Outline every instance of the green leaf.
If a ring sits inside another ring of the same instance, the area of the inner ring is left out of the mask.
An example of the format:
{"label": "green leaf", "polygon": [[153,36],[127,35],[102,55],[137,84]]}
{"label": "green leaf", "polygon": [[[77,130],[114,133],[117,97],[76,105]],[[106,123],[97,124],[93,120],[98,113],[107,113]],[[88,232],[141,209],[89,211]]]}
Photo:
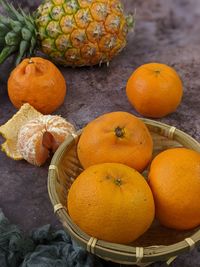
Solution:
{"label": "green leaf", "polygon": [[135,18],[133,14],[130,14],[126,16],[126,22],[129,30],[133,29],[135,25]]}
{"label": "green leaf", "polygon": [[0,15],[0,22],[8,26],[9,26],[10,22],[10,19],[4,16]]}
{"label": "green leaf", "polygon": [[22,40],[20,44],[19,52],[20,54],[24,54],[26,51],[26,49],[27,51],[30,45],[30,43],[26,41]]}
{"label": "green leaf", "polygon": [[17,50],[17,47],[15,46],[8,46],[4,47],[0,54],[0,64],[1,64],[5,61],[7,57],[11,55],[11,54]]}
{"label": "green leaf", "polygon": [[[2,62],[11,54],[14,49],[20,51],[17,57],[16,64],[20,62],[22,58],[30,53],[32,54],[36,46],[36,25],[32,17],[29,13],[27,14],[18,6],[17,10],[10,2],[10,0],[0,0],[0,6],[2,7],[3,11],[7,13],[8,16],[0,15],[0,48],[1,54],[0,62]],[[3,47],[6,45],[5,50]]]}
{"label": "green leaf", "polygon": [[29,14],[30,13],[26,14],[22,8],[20,7],[18,8],[21,13],[22,16],[26,18],[28,18]]}
{"label": "green leaf", "polygon": [[29,29],[28,29],[24,27],[23,29],[22,27],[22,32],[21,30],[23,40],[27,41],[31,41],[30,40],[32,36],[32,34]]}
{"label": "green leaf", "polygon": [[32,24],[33,25],[35,25],[35,21],[33,15],[28,14],[30,15],[28,16],[29,20]]}
{"label": "green leaf", "polygon": [[6,33],[7,32],[10,30],[6,25],[0,22],[0,31],[2,31]]}
{"label": "green leaf", "polygon": [[19,42],[20,40],[18,35],[14,32],[9,32],[5,37],[5,41],[7,45],[12,46],[14,45],[15,47]]}
{"label": "green leaf", "polygon": [[28,49],[29,49],[30,43],[24,40],[22,40],[20,44],[19,51],[19,53],[16,60],[16,65],[18,65],[21,61],[22,59],[25,55]]}
{"label": "green leaf", "polygon": [[30,14],[26,15],[24,11],[20,6],[19,9],[19,10],[24,19],[24,24],[26,24],[30,31],[35,30],[35,24],[33,20],[32,21],[31,16]]}
{"label": "green leaf", "polygon": [[16,18],[15,14],[11,11],[9,6],[7,2],[3,0],[0,0],[0,4],[2,5],[4,11],[6,11],[8,13],[10,18],[16,19]]}
{"label": "green leaf", "polygon": [[10,23],[11,27],[14,32],[19,33],[21,31],[22,27],[23,27],[21,23],[17,21],[11,20]]}
{"label": "green leaf", "polygon": [[20,7],[19,8],[19,12],[20,10],[21,14],[25,19],[29,24],[30,22],[30,26],[32,26],[34,23],[34,21],[31,15],[29,14],[31,13],[25,14],[24,10]]}
{"label": "green leaf", "polygon": [[31,40],[31,45],[29,50],[29,54],[32,55],[33,54],[36,47],[37,42],[35,37],[32,37]]}
{"label": "green leaf", "polygon": [[24,20],[24,21],[29,30],[33,32],[37,29],[36,28],[35,24],[33,24],[27,19]]}
{"label": "green leaf", "polygon": [[4,37],[5,39],[5,37],[8,32],[9,31],[3,32],[5,31],[0,30],[0,37]]}
{"label": "green leaf", "polygon": [[0,36],[0,46],[4,46],[5,44],[5,37],[4,36]]}
{"label": "green leaf", "polygon": [[7,2],[7,5],[11,13],[12,12],[13,13],[18,21],[23,22],[23,17],[15,8],[12,4],[8,4]]}

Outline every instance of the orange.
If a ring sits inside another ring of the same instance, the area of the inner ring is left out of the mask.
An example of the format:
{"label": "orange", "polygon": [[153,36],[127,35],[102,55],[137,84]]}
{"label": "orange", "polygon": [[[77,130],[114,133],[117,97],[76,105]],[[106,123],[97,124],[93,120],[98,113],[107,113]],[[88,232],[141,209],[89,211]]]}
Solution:
{"label": "orange", "polygon": [[30,104],[26,103],[14,114],[12,118],[8,120],[5,124],[0,126],[0,133],[6,140],[1,146],[6,155],[15,160],[26,159],[29,163],[40,166],[45,162],[52,152],[54,153],[60,144],[71,134],[75,132],[74,126],[60,116],[53,115],[44,115],[34,109]]}
{"label": "orange", "polygon": [[184,148],[173,148],[165,151],[156,156],[151,165],[149,176],[149,183],[153,193],[156,207],[156,215],[160,222],[167,227],[182,230],[190,229],[200,225],[200,153]]}
{"label": "orange", "polygon": [[20,108],[24,103],[28,103],[32,106],[37,110],[44,114],[48,114],[54,111],[63,103],[66,93],[66,85],[64,77],[55,65],[49,61],[39,57],[34,57],[30,59],[24,59],[12,72],[8,80],[8,94],[11,101],[16,108]]}
{"label": "orange", "polygon": [[183,86],[180,78],[176,71],[172,68],[164,64],[154,63],[150,63],[141,66],[131,75],[127,83],[126,92],[128,98],[130,102],[139,113],[147,117],[160,118],[169,114],[175,111],[179,105],[181,101],[183,92]]}
{"label": "orange", "polygon": [[84,129],[78,144],[78,156],[81,163],[84,168],[96,164],[110,162],[122,163],[134,168],[139,171],[143,171],[151,159],[152,155],[153,144],[151,136],[146,126],[140,119],[129,113],[120,111],[105,114],[90,122]]}
{"label": "orange", "polygon": [[22,155],[23,159],[27,160],[31,164],[39,166],[45,163],[49,156],[51,151],[54,153],[59,146],[70,134],[75,132],[73,125],[68,122],[63,118],[59,116],[53,115],[55,116],[49,115],[43,115],[31,120],[24,124],[20,129],[18,135],[17,146],[18,152]]}
{"label": "orange", "polygon": [[105,163],[103,164],[93,165],[80,174],[72,185],[69,191],[67,204],[69,214],[74,222],[86,233],[91,236],[95,237],[99,239],[111,242],[126,244],[132,242],[145,232],[150,226],[154,218],[154,202],[151,190],[143,177],[135,170],[125,165],[116,163]]}

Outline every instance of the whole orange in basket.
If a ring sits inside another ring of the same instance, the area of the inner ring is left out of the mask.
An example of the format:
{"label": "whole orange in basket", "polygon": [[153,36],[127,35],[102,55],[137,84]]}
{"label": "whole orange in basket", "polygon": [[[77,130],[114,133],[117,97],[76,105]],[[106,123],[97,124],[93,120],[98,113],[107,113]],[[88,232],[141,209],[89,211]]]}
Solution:
{"label": "whole orange in basket", "polygon": [[125,165],[117,163],[105,163],[103,164],[94,165],[88,168],[80,174],[70,188],[67,201],[67,205],[69,214],[72,219],[83,231],[89,235],[105,241],[126,244],[132,242],[145,232],[150,226],[154,218],[154,202],[151,190],[142,175],[135,170]]}
{"label": "whole orange in basket", "polygon": [[83,167],[86,168],[94,164],[110,162],[122,163],[134,168],[139,171],[143,171],[151,159],[152,155],[153,142],[149,131],[144,123],[140,119],[129,113],[120,111],[105,114],[92,121],[84,128],[77,147],[78,155],[80,161]]}
{"label": "whole orange in basket", "polygon": [[153,193],[156,207],[156,216],[164,226],[180,230],[184,230],[196,227],[196,226],[200,225],[200,153],[184,148],[175,148],[173,149],[169,149],[156,156],[151,165],[149,176],[149,183]]}
{"label": "whole orange in basket", "polygon": [[149,63],[141,66],[131,75],[128,81],[126,89],[127,96],[130,102],[139,113],[147,117],[160,118],[169,114],[175,111],[179,105],[181,101],[183,92],[183,87],[182,82],[179,76],[176,71],[172,68],[164,64],[154,63]]}
{"label": "whole orange in basket", "polygon": [[54,64],[47,60],[39,57],[34,57],[30,59],[24,59],[12,72],[8,80],[8,94],[11,101],[16,108],[20,108],[24,103],[28,103],[36,109],[44,114],[48,114],[54,111],[63,103],[66,93],[66,85],[65,80],[63,76],[59,70]]}

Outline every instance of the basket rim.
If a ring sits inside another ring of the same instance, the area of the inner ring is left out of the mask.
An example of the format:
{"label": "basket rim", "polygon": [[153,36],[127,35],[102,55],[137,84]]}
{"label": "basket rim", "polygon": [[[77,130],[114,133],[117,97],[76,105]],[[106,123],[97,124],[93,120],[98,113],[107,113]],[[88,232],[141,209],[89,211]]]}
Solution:
{"label": "basket rim", "polygon": [[[77,242],[83,246],[90,252],[101,257],[101,252],[106,254],[110,253],[108,257],[102,257],[107,260],[115,261],[115,258],[118,257],[117,263],[128,264],[134,264],[138,259],[138,248],[142,249],[143,256],[141,262],[152,262],[169,259],[171,257],[176,256],[180,253],[188,251],[196,245],[200,244],[200,227],[196,228],[196,232],[181,241],[168,245],[163,245],[140,247],[134,247],[129,245],[125,245],[113,243],[101,240],[96,240],[95,245],[95,251],[88,246],[88,242],[93,238],[82,231],[71,219],[67,212],[67,210],[60,202],[53,182],[57,179],[57,173],[56,169],[49,168],[48,179],[48,192],[50,200],[54,208],[54,210],[63,226],[68,232]],[[200,152],[200,143],[192,137],[186,133],[174,127],[164,123],[144,118],[139,118],[145,123],[148,128],[153,129],[157,128],[163,136],[180,141],[180,143],[186,145],[188,140],[190,143],[190,148]],[[70,135],[61,145],[57,150],[52,158],[50,166],[56,166],[59,160],[67,147],[72,146],[76,142],[82,131],[82,130],[77,131],[75,136]],[[60,207],[55,211],[55,206]],[[187,239],[192,240],[190,244]],[[94,252],[98,251],[98,253]]]}

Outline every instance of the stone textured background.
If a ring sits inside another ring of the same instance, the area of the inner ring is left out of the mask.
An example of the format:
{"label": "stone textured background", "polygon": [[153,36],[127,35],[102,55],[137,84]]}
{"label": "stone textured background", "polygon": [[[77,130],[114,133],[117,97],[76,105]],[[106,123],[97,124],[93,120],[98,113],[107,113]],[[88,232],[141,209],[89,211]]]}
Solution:
{"label": "stone textured background", "polygon": [[[155,61],[168,64],[178,71],[184,83],[184,97],[181,105],[175,113],[159,120],[181,129],[200,141],[200,23],[200,0],[151,0],[147,1],[137,0],[123,0],[126,10],[136,12],[137,21],[135,31],[129,34],[127,47],[120,55],[111,62],[110,67],[102,66],[101,68],[97,67],[76,69],[66,68],[60,68],[66,79],[68,90],[64,105],[56,112],[75,124],[78,129],[102,113],[123,110],[138,115],[126,99],[125,88],[127,80],[135,68],[144,63]],[[0,206],[11,221],[27,231],[35,227],[48,223],[59,225],[57,218],[53,215],[53,211],[47,194],[47,175],[48,163],[42,169],[30,165],[24,161],[16,162],[8,158],[1,151],[0,156]],[[9,101],[6,90],[6,82],[12,67],[12,58],[0,67],[0,124],[6,122],[16,111]],[[194,267],[200,267],[200,252],[195,250],[178,258],[171,266]],[[42,1],[12,1],[16,3],[20,3],[22,7],[34,9]],[[160,265],[154,263],[155,267]],[[111,263],[105,265],[111,266]]]}

